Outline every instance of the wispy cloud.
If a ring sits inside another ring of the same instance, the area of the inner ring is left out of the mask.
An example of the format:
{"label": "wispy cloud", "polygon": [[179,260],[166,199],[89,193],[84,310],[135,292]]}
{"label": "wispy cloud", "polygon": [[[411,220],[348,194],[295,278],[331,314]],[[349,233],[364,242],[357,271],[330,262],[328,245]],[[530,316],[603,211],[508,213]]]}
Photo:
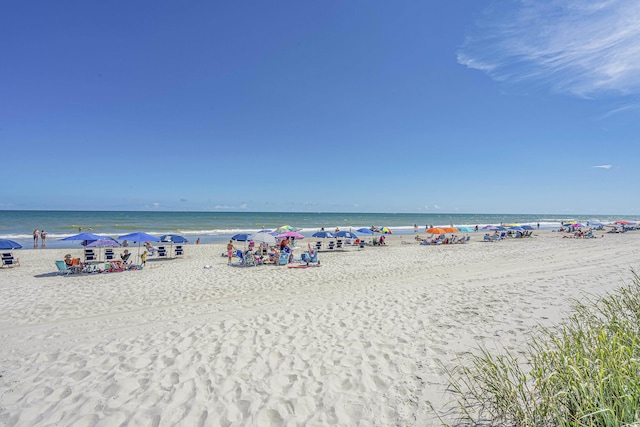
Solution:
{"label": "wispy cloud", "polygon": [[458,62],[471,68],[481,70],[497,80],[508,82],[531,82],[546,85],[557,91],[584,97],[595,97],[608,93],[627,95],[640,94],[640,2],[627,0],[520,0],[508,3],[500,1],[496,8],[488,10],[467,38],[458,53]]}
{"label": "wispy cloud", "polygon": [[612,165],[597,165],[595,166],[591,166],[594,168],[607,169],[607,170],[612,168]]}

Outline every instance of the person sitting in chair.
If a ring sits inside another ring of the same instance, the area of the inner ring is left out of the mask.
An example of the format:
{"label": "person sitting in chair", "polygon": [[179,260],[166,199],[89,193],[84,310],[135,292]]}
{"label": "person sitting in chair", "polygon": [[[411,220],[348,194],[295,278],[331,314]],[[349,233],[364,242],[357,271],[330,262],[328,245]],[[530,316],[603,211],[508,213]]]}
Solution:
{"label": "person sitting in chair", "polygon": [[147,241],[143,244],[145,244],[145,247],[150,255],[152,256],[156,253],[157,249],[153,247],[151,243]]}
{"label": "person sitting in chair", "polygon": [[123,254],[122,252],[120,255],[121,260],[119,261],[118,262],[118,263],[121,269],[122,268],[126,267],[129,264],[128,261],[131,255],[127,249],[125,249]]}
{"label": "person sitting in chair", "polygon": [[279,259],[279,251],[276,250],[275,247],[271,247],[268,255],[269,259],[269,262],[277,263]]}

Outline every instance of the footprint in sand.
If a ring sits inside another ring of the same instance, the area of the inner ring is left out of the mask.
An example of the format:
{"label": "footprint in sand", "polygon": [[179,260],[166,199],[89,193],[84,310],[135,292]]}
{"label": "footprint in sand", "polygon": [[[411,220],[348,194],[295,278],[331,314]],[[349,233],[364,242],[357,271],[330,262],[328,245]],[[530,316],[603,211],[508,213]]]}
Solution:
{"label": "footprint in sand", "polygon": [[89,375],[90,375],[90,372],[85,370],[78,370],[80,371],[76,371],[70,375],[71,378],[77,381],[79,381],[85,378]]}

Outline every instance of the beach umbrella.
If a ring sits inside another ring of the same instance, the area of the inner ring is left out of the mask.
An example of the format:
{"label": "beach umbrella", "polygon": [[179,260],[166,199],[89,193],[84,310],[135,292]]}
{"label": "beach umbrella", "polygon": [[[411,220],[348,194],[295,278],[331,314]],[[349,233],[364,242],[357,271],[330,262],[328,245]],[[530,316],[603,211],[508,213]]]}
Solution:
{"label": "beach umbrella", "polygon": [[600,227],[605,226],[605,224],[601,222],[589,222],[590,227],[591,226]]}
{"label": "beach umbrella", "polygon": [[506,228],[502,226],[488,225],[484,227],[483,228],[483,229],[490,230],[498,230],[502,231],[507,229]]}
{"label": "beach umbrella", "polygon": [[457,228],[453,227],[443,227],[444,231],[448,233],[456,233],[461,231]]}
{"label": "beach umbrella", "polygon": [[168,234],[160,237],[160,241],[163,242],[167,242],[179,244],[187,243],[188,241],[189,240],[184,237],[179,235],[172,234]]}
{"label": "beach umbrella", "polygon": [[[110,247],[120,247],[121,245],[117,240],[110,237],[102,237],[101,239],[97,240],[90,241],[86,241],[86,243],[85,247],[95,247],[99,248]],[[98,260],[102,259],[99,255]]]}
{"label": "beach umbrella", "polygon": [[277,237],[281,239],[291,238],[300,239],[304,239],[304,235],[301,234],[294,231],[289,231],[278,235]]}
{"label": "beach umbrella", "polygon": [[[336,237],[330,232],[326,231],[320,231],[312,234],[312,237],[321,238],[332,238]],[[336,235],[337,237],[337,232]]]}
{"label": "beach umbrella", "polygon": [[469,233],[475,231],[468,227],[457,227],[457,228],[460,232],[467,233]]}
{"label": "beach umbrella", "polygon": [[340,231],[336,233],[335,232],[335,237],[352,238],[358,238],[358,236],[352,232],[348,231]]}
{"label": "beach umbrella", "polygon": [[523,228],[525,230],[533,230],[533,227],[529,225],[522,225],[521,228]]}
{"label": "beach umbrella", "polygon": [[614,222],[614,224],[625,225],[629,225],[633,224],[633,222],[625,220],[618,220]]}
{"label": "beach umbrella", "polygon": [[520,226],[513,226],[508,228],[510,229],[508,230],[517,231],[524,231],[524,228]]}
{"label": "beach umbrella", "polygon": [[4,239],[0,239],[0,250],[2,250],[21,249],[22,245],[12,240]]}
{"label": "beach umbrella", "polygon": [[270,233],[264,232],[258,232],[249,236],[249,240],[253,241],[257,243],[261,243],[269,245],[274,245],[276,244],[276,240],[275,236],[271,235]]}
{"label": "beach umbrella", "polygon": [[378,232],[381,234],[393,234],[393,232],[387,227],[381,227]]}
{"label": "beach umbrella", "polygon": [[129,240],[135,242],[142,242],[149,241],[160,242],[161,240],[160,238],[143,232],[135,232],[128,234],[119,236],[117,240]]}
{"label": "beach umbrella", "polygon": [[103,237],[100,239],[91,241],[87,241],[86,247],[120,247],[121,245],[117,240],[110,237]]}
{"label": "beach umbrella", "polygon": [[426,233],[431,234],[438,234],[438,235],[442,234],[446,234],[448,232],[443,228],[437,227],[433,227],[426,230]]}
{"label": "beach umbrella", "polygon": [[278,234],[280,234],[291,231],[297,231],[300,229],[291,226],[289,225],[284,225],[278,228],[274,231]]}
{"label": "beach umbrella", "polygon": [[67,241],[94,241],[99,240],[107,238],[106,237],[87,232],[83,232],[75,235],[69,236],[65,238],[60,239],[60,240]]}
{"label": "beach umbrella", "polygon": [[159,242],[162,240],[160,238],[143,232],[135,232],[129,234],[123,235],[118,237],[119,240],[130,240],[138,243],[138,259],[140,256],[140,247],[142,242],[150,241]]}
{"label": "beach umbrella", "polygon": [[233,235],[231,238],[231,240],[244,242],[250,240],[250,234],[246,233],[240,233]]}
{"label": "beach umbrella", "polygon": [[356,231],[356,232],[364,234],[373,234],[373,231],[367,228],[361,228],[357,230]]}

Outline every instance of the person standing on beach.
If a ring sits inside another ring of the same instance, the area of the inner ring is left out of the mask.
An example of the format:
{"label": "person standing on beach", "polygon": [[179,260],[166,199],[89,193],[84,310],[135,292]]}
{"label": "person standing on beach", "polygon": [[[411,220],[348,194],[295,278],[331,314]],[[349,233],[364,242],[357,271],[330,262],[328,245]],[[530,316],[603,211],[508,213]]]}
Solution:
{"label": "person standing on beach", "polygon": [[33,233],[34,247],[37,247],[38,243],[38,241],[40,234],[38,229],[35,229]]}
{"label": "person standing on beach", "polygon": [[227,245],[228,264],[229,266],[230,264],[231,266],[234,247],[234,246],[231,239]]}
{"label": "person standing on beach", "polygon": [[47,233],[44,229],[40,231],[41,246],[42,248],[46,247],[46,239]]}

